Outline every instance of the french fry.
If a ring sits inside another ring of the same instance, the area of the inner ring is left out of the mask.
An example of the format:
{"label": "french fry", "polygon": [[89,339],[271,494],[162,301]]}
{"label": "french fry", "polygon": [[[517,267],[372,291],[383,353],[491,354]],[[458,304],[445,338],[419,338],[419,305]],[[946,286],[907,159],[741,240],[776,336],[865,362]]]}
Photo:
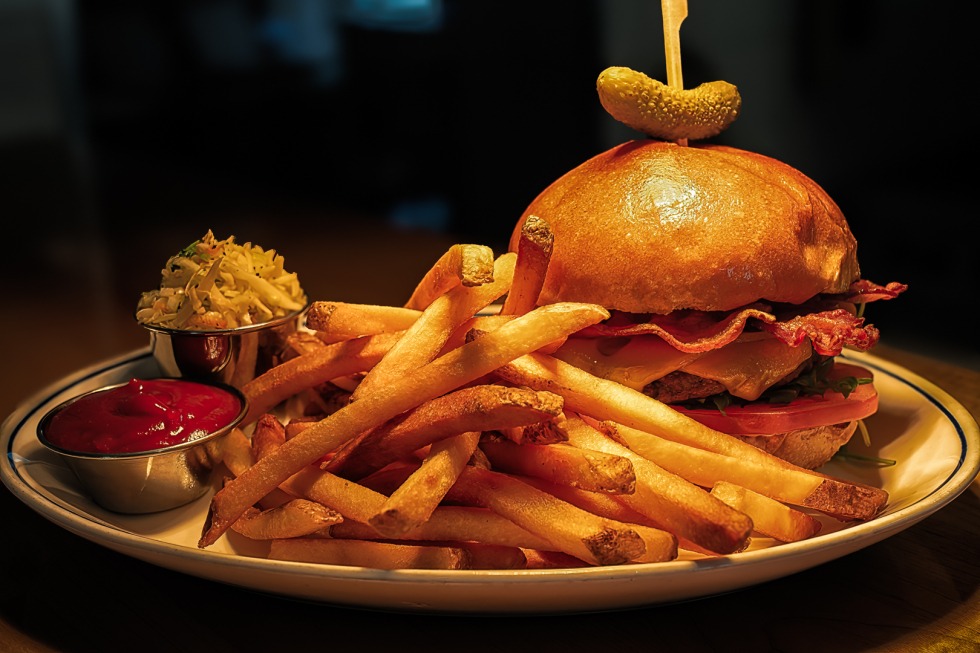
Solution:
{"label": "french fry", "polygon": [[472,317],[453,332],[443,349],[445,351],[456,348],[469,340],[472,332],[483,332],[492,331],[512,320],[515,316],[507,316],[498,314],[486,315],[481,314]]}
{"label": "french fry", "polygon": [[509,475],[468,466],[460,475],[448,496],[454,501],[486,507],[509,519],[523,528],[553,543],[559,550],[591,563],[599,565],[613,565],[627,563],[645,554],[644,540],[628,525],[592,514]]}
{"label": "french fry", "polygon": [[[225,464],[235,477],[240,475],[257,460],[268,455],[285,440],[285,428],[274,414],[267,413],[260,416],[253,431],[251,438],[247,437],[241,429],[236,428],[227,436],[223,451]],[[276,487],[257,502],[258,506],[266,510],[280,506],[288,502],[293,498]],[[248,510],[258,510],[253,507]]]}
{"label": "french fry", "polygon": [[526,555],[522,549],[515,547],[475,542],[458,542],[454,544],[466,550],[469,560],[469,569],[496,569],[501,570],[526,568],[527,564]]}
{"label": "french fry", "polygon": [[437,440],[464,432],[521,426],[549,419],[562,413],[562,399],[553,393],[495,385],[480,384],[457,390],[423,403],[404,416],[369,431],[365,431],[343,445],[323,467],[329,471],[356,480]]}
{"label": "french fry", "polygon": [[401,331],[339,342],[291,359],[271,368],[244,385],[243,391],[249,402],[249,409],[243,424],[250,424],[260,415],[270,411],[281,402],[302,391],[316,386],[332,379],[371,369],[395,343],[402,336]]}
{"label": "french fry", "polygon": [[[698,545],[683,537],[679,537],[664,529],[663,525],[647,515],[641,514],[620,500],[620,495],[600,493],[582,490],[568,485],[556,484],[539,478],[523,477],[525,481],[557,497],[592,513],[631,525],[644,540],[647,548],[646,553],[633,562],[659,562],[675,559],[680,548],[710,556],[719,555]],[[747,537],[743,548],[747,547],[750,541]]]}
{"label": "french fry", "polygon": [[498,258],[494,264],[492,281],[476,286],[459,286],[433,300],[426,308],[412,326],[405,331],[403,336],[367,374],[352,394],[351,401],[355,401],[376,388],[384,386],[394,379],[411,372],[436,358],[454,332],[478,311],[496,300],[510,289],[516,255],[508,253]]}
{"label": "french fry", "polygon": [[[410,374],[394,380],[381,391],[368,394],[342,408],[286,442],[272,455],[263,459],[229,482],[213,496],[199,543],[201,549],[212,545],[246,509],[297,471],[313,463],[359,433],[376,427],[394,417],[423,403],[482,377],[513,360],[581,329],[608,318],[609,312],[596,304],[556,303],[540,307],[511,321],[492,332],[447,353]],[[280,368],[294,361],[286,361]]]}
{"label": "french fry", "polygon": [[[335,538],[360,539],[380,539],[384,537],[368,523],[371,517],[381,511],[387,499],[386,495],[360,484],[317,469],[311,466],[290,478],[283,485],[291,494],[308,498],[335,510],[343,515],[344,521],[326,528],[326,535]],[[412,530],[390,539],[445,541],[471,541],[525,548],[550,549],[555,548],[549,541],[525,530],[507,519],[487,509],[479,507],[442,505],[436,508],[427,520]],[[398,487],[417,466],[413,465],[392,475],[391,488]]]}
{"label": "french fry", "polygon": [[534,308],[543,285],[552,253],[554,237],[548,222],[534,214],[527,218],[522,226],[517,249],[517,260],[513,284],[501,310],[501,314],[523,314]]}
{"label": "french fry", "polygon": [[[472,326],[464,335],[466,343],[473,340],[484,334],[486,330],[479,328],[484,325],[491,326],[502,323],[505,320],[514,316],[498,315],[481,319],[481,323],[477,323],[475,319],[471,322]],[[536,350],[539,353],[551,355],[555,353],[567,340],[567,336],[546,345]],[[453,338],[458,338],[460,333],[456,333]]]}
{"label": "french fry", "polygon": [[311,426],[320,420],[323,417],[305,416],[294,417],[285,424],[285,434],[287,440],[292,438],[307,427]]}
{"label": "french fry", "polygon": [[326,536],[344,539],[391,539],[421,541],[469,541],[538,550],[551,550],[555,548],[549,541],[531,533],[492,511],[482,507],[440,505],[428,519],[411,530],[396,536],[382,536],[371,525],[349,519],[327,527],[323,531]]}
{"label": "french fry", "polygon": [[308,466],[291,476],[282,483],[281,489],[290,494],[299,497],[304,497],[322,504],[341,513],[346,520],[351,520],[367,524],[372,516],[380,510],[387,496],[363,485],[321,470],[314,466]]}
{"label": "french fry", "polygon": [[565,428],[565,417],[561,413],[553,418],[522,426],[492,429],[488,428],[484,430],[495,430],[509,440],[517,444],[522,444],[526,443],[543,445],[567,442],[568,438]]}
{"label": "french fry", "polygon": [[568,415],[569,443],[582,448],[607,452],[625,457],[632,462],[636,476],[635,493],[619,496],[620,500],[634,510],[653,519],[665,529],[712,552],[726,554],[743,549],[752,531],[752,523],[750,518],[710,495],[708,491],[664,469],[620,444],[582,420]]}
{"label": "french fry", "polygon": [[707,488],[722,480],[738,484],[775,500],[819,511],[843,521],[869,518],[867,511],[875,510],[878,503],[877,493],[867,491],[866,486],[849,483],[801,468],[765,463],[733,457],[671,441],[644,431],[607,421],[597,426],[602,430],[640,455],[699,486]]}
{"label": "french fry", "polygon": [[525,566],[526,560],[520,549],[493,549],[493,555],[488,548],[459,543],[451,545],[425,545],[353,540],[339,540],[316,538],[294,538],[271,541],[269,559],[385,569],[444,569],[448,570],[469,569],[511,569]]}
{"label": "french fry", "polygon": [[810,473],[781,466],[763,464],[732,457],[674,442],[649,433],[611,422],[603,422],[601,429],[636,453],[655,462],[660,466],[702,487],[710,488],[720,481],[738,484],[779,501],[805,506],[825,479]]}
{"label": "french fry", "polygon": [[655,563],[668,561],[676,559],[678,554],[678,537],[662,528],[635,522],[624,521],[622,522],[638,534],[644,542],[645,552],[631,561],[635,563]]}
{"label": "french fry", "polygon": [[719,481],[711,488],[711,494],[738,510],[746,513],[753,519],[755,531],[783,542],[793,542],[810,538],[819,533],[821,529],[821,522],[808,514],[744,487],[724,481]]}
{"label": "french fry", "polygon": [[505,439],[485,438],[479,446],[487,456],[493,469],[510,473],[540,478],[556,483],[594,492],[622,494],[632,494],[635,488],[636,478],[632,463],[625,457],[598,451],[592,451],[562,443],[545,445],[529,444],[517,444]]}
{"label": "french fry", "polygon": [[458,285],[472,287],[492,282],[494,278],[494,255],[492,249],[483,245],[463,244],[454,244],[446,251],[425,274],[404,306],[410,309],[423,310],[437,298]]}
{"label": "french fry", "polygon": [[421,464],[389,497],[379,511],[368,521],[378,532],[387,536],[399,536],[411,530],[428,519],[453,485],[477,447],[481,433],[473,431],[461,434],[432,443],[430,451]]}
{"label": "french fry", "polygon": [[359,480],[360,484],[386,497],[391,495],[419,466],[421,461],[417,458],[402,460],[391,464]]}
{"label": "french fry", "polygon": [[286,338],[286,345],[284,350],[286,353],[286,359],[299,355],[322,349],[326,343],[315,334],[308,331],[299,330],[290,333]]}
{"label": "french fry", "polygon": [[328,344],[358,337],[403,331],[409,329],[421,315],[421,311],[407,308],[381,305],[320,301],[311,302],[306,317],[306,327],[314,331],[313,337],[321,342]]}
{"label": "french fry", "polygon": [[267,456],[284,443],[286,439],[285,428],[276,416],[270,413],[264,413],[257,418],[253,431],[251,441],[253,460],[257,461]]}
{"label": "french fry", "polygon": [[222,460],[225,466],[233,476],[238,476],[246,469],[254,464],[254,459],[250,440],[240,428],[236,427],[229,432],[222,441]]}
{"label": "french fry", "polygon": [[340,523],[343,519],[339,513],[316,502],[299,498],[295,498],[279,506],[265,510],[249,509],[230,527],[236,532],[250,539],[259,540],[300,537],[312,534],[332,524]]}
{"label": "french fry", "polygon": [[565,397],[566,411],[575,411],[595,419],[615,422],[696,448],[708,450],[748,462],[796,470],[822,480],[802,505],[844,520],[873,518],[887,503],[888,493],[878,488],[844,481],[795,466],[736,438],[709,428],[656,400],[626,386],[598,377],[550,356],[533,353],[515,360],[497,370],[498,375],[514,384],[547,389]]}

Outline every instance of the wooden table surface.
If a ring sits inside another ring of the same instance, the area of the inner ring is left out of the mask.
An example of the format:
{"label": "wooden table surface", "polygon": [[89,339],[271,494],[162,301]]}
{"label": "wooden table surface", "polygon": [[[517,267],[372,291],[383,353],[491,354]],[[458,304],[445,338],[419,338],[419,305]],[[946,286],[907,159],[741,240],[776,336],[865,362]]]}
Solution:
{"label": "wooden table surface", "polygon": [[[0,556],[4,569],[0,583],[0,651],[176,651],[325,650],[340,646],[365,650],[490,652],[584,650],[647,651],[980,651],[980,482],[976,482],[938,513],[880,543],[808,571],[728,594],[682,603],[602,613],[524,617],[444,616],[371,611],[321,605],[261,594],[177,573],[129,558],[69,533],[36,514],[5,489],[0,490]],[[0,376],[0,407],[4,416],[35,391],[82,366],[145,345],[144,335],[131,324],[131,308],[109,298],[95,301],[49,282],[43,295],[21,287],[3,289],[47,319],[27,323],[9,308],[3,308],[5,373]],[[980,414],[980,371],[888,345],[885,339],[873,353],[903,366],[943,388],[975,415]],[[399,299],[381,293],[370,279],[361,279],[360,295],[351,295],[347,278],[338,272],[331,283],[307,284],[314,298],[391,303]],[[388,260],[387,279],[416,279],[447,243],[438,240],[421,244],[416,264]],[[301,270],[307,256],[299,252],[293,261]]]}

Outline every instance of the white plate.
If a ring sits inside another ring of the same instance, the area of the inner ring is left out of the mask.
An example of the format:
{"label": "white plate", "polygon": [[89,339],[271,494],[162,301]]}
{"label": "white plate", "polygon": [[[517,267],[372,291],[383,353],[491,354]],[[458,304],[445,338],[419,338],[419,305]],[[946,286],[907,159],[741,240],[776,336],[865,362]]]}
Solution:
{"label": "white plate", "polygon": [[824,469],[833,475],[882,487],[891,495],[885,512],[870,522],[845,525],[824,518],[821,535],[799,543],[775,545],[769,540],[756,538],[748,551],[723,557],[681,559],[666,563],[552,570],[482,571],[383,570],[263,560],[261,548],[246,549],[241,539],[226,535],[205,551],[197,547],[210,497],[184,507],[156,515],[122,516],[102,510],[78,489],[72,473],[42,448],[35,435],[37,423],[46,410],[66,398],[95,387],[157,373],[147,350],[141,350],[89,367],[41,391],[18,408],[3,424],[0,442],[7,455],[0,468],[0,479],[19,499],[42,516],[77,535],[121,553],[169,569],[228,584],[289,597],[343,605],[413,611],[493,613],[549,613],[603,610],[667,603],[723,593],[793,574],[872,545],[914,524],[946,505],[967,488],[980,469],[980,433],[975,419],[943,390],[906,370],[872,356],[849,354],[849,358],[874,370],[880,395],[880,411],[868,421],[874,447],[865,453],[899,461],[889,468],[833,462]]}

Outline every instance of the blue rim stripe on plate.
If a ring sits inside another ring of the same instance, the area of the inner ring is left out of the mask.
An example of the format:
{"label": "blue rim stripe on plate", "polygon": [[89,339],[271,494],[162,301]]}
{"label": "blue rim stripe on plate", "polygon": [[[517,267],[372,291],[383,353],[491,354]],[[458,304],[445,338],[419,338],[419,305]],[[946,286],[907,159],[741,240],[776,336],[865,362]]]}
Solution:
{"label": "blue rim stripe on plate", "polygon": [[[150,351],[144,348],[127,354],[109,363],[88,368],[84,374],[63,385],[52,385],[47,387],[47,393],[40,398],[35,400],[31,408],[10,429],[11,434],[19,434],[23,431],[25,424],[35,416],[58,395],[93,378],[119,368],[130,366],[139,361],[150,357]],[[10,468],[22,481],[26,482],[15,463],[13,451],[14,437],[11,437],[8,442],[5,457]],[[26,404],[22,404],[15,409],[16,412]]]}
{"label": "blue rim stripe on plate", "polygon": [[912,389],[928,401],[943,414],[954,428],[960,443],[960,451],[957,464],[950,474],[939,487],[945,486],[960,470],[965,462],[967,443],[964,427],[957,418],[940,400],[920,386],[915,384],[909,379],[901,377],[873,362],[860,358],[852,358],[845,354],[841,357],[872,368],[877,371],[885,374],[894,380]]}

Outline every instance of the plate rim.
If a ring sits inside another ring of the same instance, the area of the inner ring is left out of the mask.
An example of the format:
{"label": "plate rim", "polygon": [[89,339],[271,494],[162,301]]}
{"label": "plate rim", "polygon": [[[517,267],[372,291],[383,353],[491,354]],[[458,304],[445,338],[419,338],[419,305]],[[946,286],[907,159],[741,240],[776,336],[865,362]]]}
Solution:
{"label": "plate rim", "polygon": [[[793,569],[786,573],[760,574],[755,581],[721,586],[718,591],[696,591],[676,599],[653,600],[653,605],[704,597],[796,573],[879,542],[933,514],[964,492],[980,471],[980,429],[974,416],[944,389],[904,367],[868,353],[846,351],[843,356],[905,384],[941,412],[955,430],[960,443],[960,455],[957,464],[935,490],[901,508],[859,525],[819,535],[809,540],[714,558],[604,567],[508,570],[384,570],[272,560],[190,547],[127,530],[66,502],[54,501],[34,489],[18,468],[13,453],[14,437],[39,409],[59,394],[98,375],[144,362],[152,355],[147,346],[96,362],[49,384],[19,403],[0,425],[0,445],[6,454],[6,461],[0,468],[0,480],[20,501],[49,521],[79,536],[123,554],[161,566],[216,581],[278,595],[295,596],[251,582],[238,582],[225,576],[234,570],[293,579],[342,583],[382,583],[387,587],[437,583],[441,586],[481,587],[578,582],[621,582],[638,577],[671,578],[678,574],[696,573],[707,582],[716,576],[731,577],[736,569],[752,569],[781,560],[795,560]],[[402,603],[391,605],[361,600],[361,607],[381,607],[412,610],[413,606]],[[326,600],[314,595],[302,597],[316,602],[358,606],[354,603]],[[205,574],[188,568],[213,563],[220,568]],[[444,606],[434,611],[473,612],[464,606]],[[562,612],[593,609],[587,605],[556,610]],[[530,608],[513,610],[518,613],[552,611]],[[637,607],[638,603],[631,601],[617,607]],[[860,528],[873,523],[870,534]],[[833,554],[837,548],[849,549],[838,555]]]}

